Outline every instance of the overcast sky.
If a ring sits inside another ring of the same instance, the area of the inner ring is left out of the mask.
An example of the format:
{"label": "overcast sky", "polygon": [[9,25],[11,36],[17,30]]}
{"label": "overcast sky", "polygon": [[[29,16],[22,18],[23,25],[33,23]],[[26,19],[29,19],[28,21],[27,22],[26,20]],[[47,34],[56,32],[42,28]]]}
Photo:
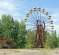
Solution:
{"label": "overcast sky", "polygon": [[59,35],[59,0],[0,0],[0,17],[1,19],[1,15],[6,14],[8,14],[14,17],[14,19],[18,19],[19,21],[23,19],[24,17],[25,19],[25,15],[29,10],[30,9],[34,7],[40,7],[45,9],[45,10],[49,12],[49,15],[53,16],[52,17],[52,19],[54,22],[55,29]]}

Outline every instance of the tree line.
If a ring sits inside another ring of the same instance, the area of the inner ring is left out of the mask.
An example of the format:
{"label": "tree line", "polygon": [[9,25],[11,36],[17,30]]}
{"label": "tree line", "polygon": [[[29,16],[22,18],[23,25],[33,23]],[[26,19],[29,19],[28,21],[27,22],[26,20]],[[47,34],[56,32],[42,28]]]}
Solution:
{"label": "tree line", "polygon": [[[13,20],[15,19],[11,16],[9,15],[5,15],[5,14],[1,16],[0,23],[0,39],[6,40],[5,39],[13,38],[15,39],[11,42],[12,41],[2,43],[1,45],[0,43],[0,48],[2,48],[2,44],[13,44],[13,45],[17,47],[15,48],[32,48],[36,46],[33,44],[33,40],[34,40],[36,35],[35,34],[35,30],[26,30],[26,26],[24,22],[21,21],[20,23],[18,20]],[[56,31],[54,31],[51,35],[50,33],[46,31],[45,34],[45,41],[46,39],[45,47],[48,48],[54,48],[59,47],[59,34],[57,38],[56,34]]]}

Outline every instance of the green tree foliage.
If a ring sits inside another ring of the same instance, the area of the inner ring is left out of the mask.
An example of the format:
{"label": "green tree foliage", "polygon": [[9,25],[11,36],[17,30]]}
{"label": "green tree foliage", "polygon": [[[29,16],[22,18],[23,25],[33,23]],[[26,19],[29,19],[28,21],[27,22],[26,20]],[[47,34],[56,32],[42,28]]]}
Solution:
{"label": "green tree foliage", "polygon": [[2,32],[3,36],[4,39],[8,38],[13,37],[12,34],[12,33],[14,30],[14,21],[12,17],[8,15],[2,15],[2,19],[1,17],[2,21],[2,30],[3,28]]}
{"label": "green tree foliage", "polygon": [[57,41],[57,47],[59,47],[59,36],[58,34]]}
{"label": "green tree foliage", "polygon": [[[13,19],[14,18],[9,15],[2,15],[0,22],[0,38],[5,39],[14,38],[14,43],[16,40],[18,35],[19,27],[19,22],[18,21]],[[10,42],[5,42],[8,44],[10,44]],[[11,43],[12,43],[12,42],[11,41]]]}
{"label": "green tree foliage", "polygon": [[57,46],[57,38],[56,31],[54,31],[52,35],[53,44],[56,49]]}
{"label": "green tree foliage", "polygon": [[27,37],[29,41],[33,44],[33,42],[36,36],[36,31],[34,30],[27,30]]}
{"label": "green tree foliage", "polygon": [[57,46],[57,41],[56,32],[55,30],[52,34],[48,34],[46,40],[46,48],[56,48]]}
{"label": "green tree foliage", "polygon": [[26,34],[27,41],[26,48],[30,48],[34,47],[34,40],[36,36],[36,31],[34,30],[27,30],[27,36]]}
{"label": "green tree foliage", "polygon": [[25,38],[26,33],[27,33],[25,24],[22,22],[20,22],[19,27],[18,38],[17,36],[18,39],[16,41],[16,46],[19,48],[24,48],[26,43],[26,36]]}
{"label": "green tree foliage", "polygon": [[3,37],[2,32],[2,22],[0,18],[0,38],[2,38]]}
{"label": "green tree foliage", "polygon": [[13,35],[15,40],[16,40],[19,33],[19,22],[16,20],[15,19],[14,26],[14,32],[11,34]]}
{"label": "green tree foliage", "polygon": [[1,17],[2,23],[2,31],[3,37],[4,39],[8,38],[12,38],[16,39],[18,35],[19,26],[19,22],[16,20],[14,21],[13,17],[12,17],[9,15],[2,15],[2,19]]}
{"label": "green tree foliage", "polygon": [[45,34],[46,39],[45,42],[46,40],[45,46],[46,48],[50,47],[51,39],[50,33],[46,32],[46,36]]}
{"label": "green tree foliage", "polygon": [[14,18],[9,15],[2,15],[0,22],[0,36],[3,40],[4,39],[14,38],[14,41],[10,43],[11,42],[5,42],[8,44],[12,44],[16,46],[17,48],[21,48],[25,47],[26,41],[25,33],[26,34],[27,33],[25,24],[22,22],[19,23],[18,21],[13,19]]}

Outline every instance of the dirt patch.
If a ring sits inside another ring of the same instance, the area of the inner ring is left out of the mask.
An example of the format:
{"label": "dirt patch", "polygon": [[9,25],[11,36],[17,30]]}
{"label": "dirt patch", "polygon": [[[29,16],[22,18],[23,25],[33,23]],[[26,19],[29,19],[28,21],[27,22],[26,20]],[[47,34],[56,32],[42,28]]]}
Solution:
{"label": "dirt patch", "polygon": [[59,48],[55,49],[42,49],[36,50],[38,49],[34,50],[36,49],[0,49],[0,55],[59,55]]}

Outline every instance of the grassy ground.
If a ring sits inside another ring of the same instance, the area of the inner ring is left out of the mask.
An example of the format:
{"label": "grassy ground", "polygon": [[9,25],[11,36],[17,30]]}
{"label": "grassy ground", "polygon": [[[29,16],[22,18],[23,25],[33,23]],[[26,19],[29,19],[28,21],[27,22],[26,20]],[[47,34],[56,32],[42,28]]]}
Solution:
{"label": "grassy ground", "polygon": [[0,55],[59,55],[59,48],[55,48],[57,49],[0,49]]}

